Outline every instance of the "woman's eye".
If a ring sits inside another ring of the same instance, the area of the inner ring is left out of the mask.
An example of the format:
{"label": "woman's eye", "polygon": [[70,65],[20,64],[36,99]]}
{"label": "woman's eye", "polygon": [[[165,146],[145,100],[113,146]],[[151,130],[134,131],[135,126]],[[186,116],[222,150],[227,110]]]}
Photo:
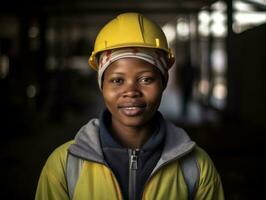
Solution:
{"label": "woman's eye", "polygon": [[123,79],[119,78],[113,78],[115,79],[111,79],[110,82],[114,84],[119,85],[123,83]]}
{"label": "woman's eye", "polygon": [[153,78],[151,77],[144,77],[140,79],[140,82],[144,84],[148,84],[152,82],[153,80]]}

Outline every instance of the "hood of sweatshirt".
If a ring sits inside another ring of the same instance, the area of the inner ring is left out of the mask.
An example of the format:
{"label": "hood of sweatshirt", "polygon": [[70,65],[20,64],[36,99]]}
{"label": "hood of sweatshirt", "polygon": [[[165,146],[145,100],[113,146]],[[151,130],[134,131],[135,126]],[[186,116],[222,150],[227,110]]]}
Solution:
{"label": "hood of sweatshirt", "polygon": [[[86,160],[104,164],[107,165],[106,161],[104,160],[104,156],[101,144],[99,130],[100,128],[99,119],[92,119],[85,125],[79,130],[75,138],[75,142],[71,145],[68,150],[70,154],[81,158]],[[177,127],[172,123],[168,121],[165,121],[165,143],[162,152],[161,157],[158,162],[153,171],[154,172],[163,165],[163,164],[172,160],[175,160],[185,155],[193,150],[196,145],[194,141],[192,141],[185,131],[181,128]]]}

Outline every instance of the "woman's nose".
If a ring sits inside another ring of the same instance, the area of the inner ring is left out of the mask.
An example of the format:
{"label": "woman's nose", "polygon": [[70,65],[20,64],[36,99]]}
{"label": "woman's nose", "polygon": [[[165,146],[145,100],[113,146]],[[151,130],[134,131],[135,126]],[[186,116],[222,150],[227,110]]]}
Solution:
{"label": "woman's nose", "polygon": [[125,86],[123,94],[123,97],[128,97],[135,98],[141,96],[141,92],[138,86],[139,85],[134,82],[129,82],[131,83],[126,83]]}

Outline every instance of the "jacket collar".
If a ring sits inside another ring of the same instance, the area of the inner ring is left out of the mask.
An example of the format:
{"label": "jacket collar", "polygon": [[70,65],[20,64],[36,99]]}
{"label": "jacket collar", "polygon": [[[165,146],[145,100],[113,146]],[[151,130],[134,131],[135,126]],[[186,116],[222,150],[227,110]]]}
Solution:
{"label": "jacket collar", "polygon": [[79,130],[75,138],[75,142],[73,144],[72,143],[68,149],[69,153],[83,159],[97,162],[101,163],[105,163],[103,154],[100,141],[99,134],[99,120],[97,119],[92,119],[85,125]]}
{"label": "jacket collar", "polygon": [[156,166],[153,170],[152,174],[159,168],[166,163],[172,160],[175,160],[182,157],[192,151],[196,145],[196,143],[190,139],[190,138],[184,130],[180,128],[175,126],[175,125],[168,121],[166,121],[166,138],[165,143],[161,157]]}
{"label": "jacket collar", "polygon": [[[86,160],[92,161],[105,164],[102,148],[102,145],[100,141],[99,130],[99,119],[91,119],[86,125],[81,128],[75,138],[75,142],[71,145],[68,150],[71,154]],[[161,157],[153,171],[154,171],[166,162],[171,161],[169,160],[177,159],[188,153],[193,150],[196,144],[189,137],[183,129],[177,127],[170,122],[166,121],[166,128],[165,143]]]}

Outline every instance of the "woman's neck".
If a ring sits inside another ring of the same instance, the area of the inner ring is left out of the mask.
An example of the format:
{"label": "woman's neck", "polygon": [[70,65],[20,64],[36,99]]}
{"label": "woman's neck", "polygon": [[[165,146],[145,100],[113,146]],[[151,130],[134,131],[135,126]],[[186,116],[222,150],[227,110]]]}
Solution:
{"label": "woman's neck", "polygon": [[154,130],[153,126],[152,128],[152,123],[149,123],[140,127],[124,126],[119,125],[115,123],[112,123],[111,130],[111,132],[113,136],[122,146],[126,148],[137,149],[141,148],[143,145],[148,139]]}

